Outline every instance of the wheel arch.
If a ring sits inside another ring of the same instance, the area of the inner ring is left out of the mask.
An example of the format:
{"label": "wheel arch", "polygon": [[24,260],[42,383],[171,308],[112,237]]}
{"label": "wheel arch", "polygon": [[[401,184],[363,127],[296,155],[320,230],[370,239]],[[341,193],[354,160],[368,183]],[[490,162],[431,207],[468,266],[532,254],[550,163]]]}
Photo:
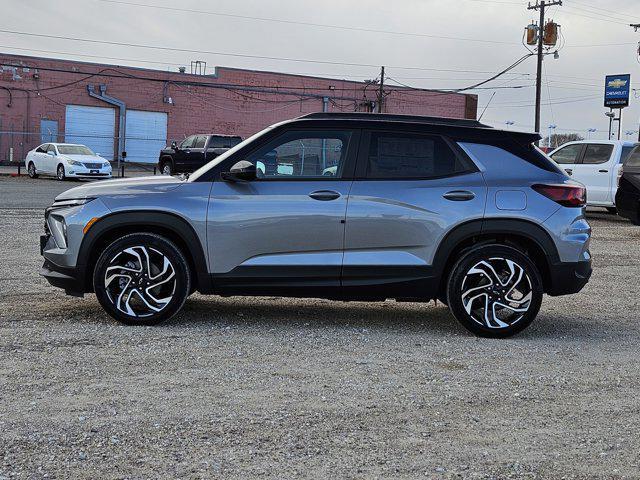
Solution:
{"label": "wheel arch", "polygon": [[204,293],[211,292],[211,283],[207,268],[207,261],[204,249],[194,229],[185,219],[174,213],[149,210],[140,210],[132,212],[116,212],[102,218],[93,224],[85,236],[80,247],[77,263],[83,273],[83,281],[85,292],[93,291],[92,279],[95,266],[100,254],[108,244],[125,234],[149,232],[164,236],[175,243],[181,250],[188,262],[194,278],[195,288]]}
{"label": "wheel arch", "polygon": [[540,272],[545,292],[551,287],[551,265],[559,261],[559,255],[556,246],[548,232],[542,227],[529,220],[505,218],[503,219],[491,219],[477,220],[465,223],[456,227],[446,235],[436,252],[434,259],[434,265],[435,271],[439,278],[439,295],[443,294],[449,273],[454,264],[463,252],[475,246],[490,243],[498,243],[515,247],[528,253]]}
{"label": "wheel arch", "polygon": [[175,169],[175,163],[173,158],[169,155],[162,155],[159,160],[159,167],[162,168],[162,166],[166,163],[170,163],[172,167],[172,169]]}

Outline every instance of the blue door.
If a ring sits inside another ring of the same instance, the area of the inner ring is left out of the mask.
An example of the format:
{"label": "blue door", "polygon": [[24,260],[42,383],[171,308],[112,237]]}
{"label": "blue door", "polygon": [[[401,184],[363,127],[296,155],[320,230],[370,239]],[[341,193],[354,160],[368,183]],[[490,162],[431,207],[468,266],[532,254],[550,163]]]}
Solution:
{"label": "blue door", "polygon": [[41,138],[40,143],[54,143],[58,142],[58,124],[57,120],[49,120],[41,119]]}

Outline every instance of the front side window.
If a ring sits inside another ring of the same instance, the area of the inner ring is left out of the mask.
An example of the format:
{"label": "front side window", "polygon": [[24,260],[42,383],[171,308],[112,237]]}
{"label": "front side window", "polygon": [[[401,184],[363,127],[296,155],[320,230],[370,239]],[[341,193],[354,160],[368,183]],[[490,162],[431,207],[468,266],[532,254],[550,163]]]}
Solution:
{"label": "front side window", "polygon": [[250,155],[247,160],[256,165],[258,178],[270,179],[274,178],[320,178],[341,177],[345,162],[351,133],[339,131],[320,131],[314,132],[308,131],[300,132],[285,133]]}
{"label": "front side window", "polygon": [[610,158],[613,151],[614,146],[609,144],[590,144],[587,145],[583,159],[583,164],[600,164],[608,162]]}
{"label": "front side window", "polygon": [[41,153],[46,153],[47,149],[49,145],[48,144],[44,144],[40,146],[36,149],[36,152]]}
{"label": "front side window", "polygon": [[205,146],[206,141],[207,137],[206,136],[198,135],[200,136],[196,136],[193,146],[193,148],[204,148]]}
{"label": "front side window", "polygon": [[467,168],[458,158],[449,146],[442,138],[434,136],[407,134],[372,133],[368,156],[367,178],[380,179],[389,178],[420,179],[447,176],[465,172]]}
{"label": "front side window", "polygon": [[46,150],[46,153],[54,153],[52,154],[57,155],[55,146],[53,144],[49,144]]}
{"label": "front side window", "polygon": [[181,142],[180,147],[181,149],[192,148],[194,144],[196,139],[196,135],[193,135],[186,138],[186,139]]}
{"label": "front side window", "polygon": [[578,157],[582,150],[582,144],[574,144],[562,148],[550,156],[554,161],[559,164],[573,164],[577,163]]}

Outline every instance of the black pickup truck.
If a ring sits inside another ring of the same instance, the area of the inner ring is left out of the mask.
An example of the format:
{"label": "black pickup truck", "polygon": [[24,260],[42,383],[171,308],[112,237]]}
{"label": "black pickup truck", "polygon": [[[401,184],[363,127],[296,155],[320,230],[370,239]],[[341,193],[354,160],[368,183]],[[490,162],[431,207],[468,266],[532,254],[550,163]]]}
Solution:
{"label": "black pickup truck", "polygon": [[162,174],[169,175],[192,172],[200,167],[241,142],[242,138],[238,136],[232,136],[213,134],[197,134],[188,137],[178,144],[174,141],[169,148],[162,149],[159,156],[158,165],[159,169]]}

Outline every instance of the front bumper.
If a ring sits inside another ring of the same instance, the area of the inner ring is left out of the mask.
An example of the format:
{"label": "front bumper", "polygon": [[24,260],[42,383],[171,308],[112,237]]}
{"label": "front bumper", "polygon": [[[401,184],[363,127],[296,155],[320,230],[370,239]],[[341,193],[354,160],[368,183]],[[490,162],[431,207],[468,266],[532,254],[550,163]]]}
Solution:
{"label": "front bumper", "polygon": [[577,293],[583,289],[590,279],[592,272],[592,261],[591,259],[578,262],[562,262],[550,265],[549,271],[550,277],[550,281],[546,293],[552,296],[557,296]]}
{"label": "front bumper", "polygon": [[[67,295],[84,297],[84,279],[80,276],[81,269],[70,269],[57,266],[47,260],[46,259],[39,273],[53,286],[55,287],[64,289]],[[41,238],[41,247],[43,244],[43,237],[47,237],[43,235]],[[46,245],[46,238],[44,242]]]}

